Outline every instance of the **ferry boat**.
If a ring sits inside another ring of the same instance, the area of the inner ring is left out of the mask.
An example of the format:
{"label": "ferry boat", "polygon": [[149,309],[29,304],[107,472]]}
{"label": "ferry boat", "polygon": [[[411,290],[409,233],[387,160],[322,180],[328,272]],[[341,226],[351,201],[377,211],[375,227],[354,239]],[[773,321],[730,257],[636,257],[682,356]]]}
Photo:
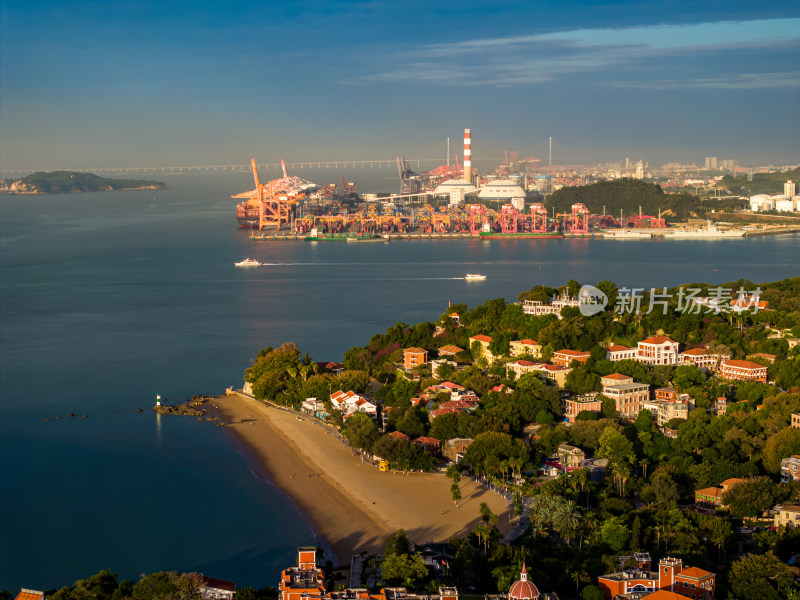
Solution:
{"label": "ferry boat", "polygon": [[239,262],[235,262],[235,267],[254,267],[261,266],[262,263],[254,259],[247,258]]}
{"label": "ferry boat", "polygon": [[465,280],[470,281],[482,281],[486,279],[486,275],[478,274],[473,274],[469,273],[465,275]]}

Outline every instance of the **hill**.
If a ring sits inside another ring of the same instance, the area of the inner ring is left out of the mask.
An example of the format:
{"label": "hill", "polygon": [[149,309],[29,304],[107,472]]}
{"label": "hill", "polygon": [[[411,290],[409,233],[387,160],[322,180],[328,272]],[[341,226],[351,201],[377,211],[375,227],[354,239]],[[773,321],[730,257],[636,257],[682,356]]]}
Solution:
{"label": "hill", "polygon": [[639,213],[640,207],[643,214],[658,216],[660,210],[663,217],[671,222],[684,221],[690,217],[703,215],[705,211],[697,197],[687,193],[665,194],[660,186],[634,179],[621,179],[609,181],[602,181],[587,186],[569,187],[558,190],[543,202],[549,212],[570,212],[573,203],[584,203],[593,214],[611,214],[618,218],[621,210],[625,216]]}
{"label": "hill", "polygon": [[725,175],[716,186],[717,189],[723,190],[727,190],[732,194],[743,196],[749,196],[759,194],[766,194],[771,195],[782,194],[784,183],[789,179],[796,182],[800,179],[800,168],[787,171],[779,171],[768,173],[756,173],[752,175],[752,180],[748,180],[748,175]]}
{"label": "hill", "polygon": [[84,173],[69,171],[56,171],[54,172],[37,172],[20,179],[6,179],[0,180],[0,191],[25,194],[52,194],[118,190],[125,189],[166,189],[166,184],[161,182],[131,179],[119,179],[105,178],[89,173]]}

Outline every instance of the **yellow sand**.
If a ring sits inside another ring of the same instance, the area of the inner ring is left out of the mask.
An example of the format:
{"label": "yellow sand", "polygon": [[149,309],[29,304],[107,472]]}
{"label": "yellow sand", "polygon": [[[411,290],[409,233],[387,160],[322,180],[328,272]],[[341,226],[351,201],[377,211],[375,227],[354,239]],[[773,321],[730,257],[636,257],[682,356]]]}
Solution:
{"label": "yellow sand", "polygon": [[388,537],[398,529],[405,529],[409,539],[418,543],[446,541],[451,537],[462,535],[479,523],[479,505],[485,501],[498,517],[498,526],[504,533],[510,530],[510,510],[505,499],[467,479],[461,481],[462,500],[456,505],[451,499],[450,480],[442,473],[420,473],[382,472],[363,461],[333,436],[330,427],[318,425],[313,420],[237,395],[216,398],[213,403],[252,456],[267,472],[274,483],[291,497],[311,521],[317,533],[332,550],[341,564],[349,564],[350,555],[363,551],[382,552]]}

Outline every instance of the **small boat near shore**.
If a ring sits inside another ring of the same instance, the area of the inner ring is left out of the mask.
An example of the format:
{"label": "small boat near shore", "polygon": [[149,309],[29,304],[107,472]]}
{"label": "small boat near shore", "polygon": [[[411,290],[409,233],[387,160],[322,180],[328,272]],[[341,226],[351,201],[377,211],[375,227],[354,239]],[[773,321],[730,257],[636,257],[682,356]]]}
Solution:
{"label": "small boat near shore", "polygon": [[486,275],[467,273],[464,279],[468,281],[482,281],[486,279]]}
{"label": "small boat near shore", "polygon": [[247,258],[243,260],[235,263],[235,267],[254,267],[261,266],[262,263],[254,259]]}

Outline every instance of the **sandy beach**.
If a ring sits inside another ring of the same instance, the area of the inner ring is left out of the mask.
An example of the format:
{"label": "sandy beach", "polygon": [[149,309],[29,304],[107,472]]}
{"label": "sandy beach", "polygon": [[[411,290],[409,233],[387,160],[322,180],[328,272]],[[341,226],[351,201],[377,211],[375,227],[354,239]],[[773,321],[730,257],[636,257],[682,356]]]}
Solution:
{"label": "sandy beach", "polygon": [[464,534],[479,522],[479,505],[485,501],[499,518],[498,527],[505,533],[511,530],[510,518],[511,512],[504,498],[466,479],[461,482],[462,499],[457,508],[450,496],[450,480],[443,473],[385,473],[364,462],[334,436],[329,427],[320,425],[307,418],[237,395],[218,397],[212,401],[228,425],[227,430],[234,434],[248,460],[256,461],[255,467],[292,498],[321,540],[317,541],[336,555],[335,564],[349,564],[351,555],[362,551],[382,553],[388,536],[403,527],[409,538],[417,543],[446,541],[451,537]]}

